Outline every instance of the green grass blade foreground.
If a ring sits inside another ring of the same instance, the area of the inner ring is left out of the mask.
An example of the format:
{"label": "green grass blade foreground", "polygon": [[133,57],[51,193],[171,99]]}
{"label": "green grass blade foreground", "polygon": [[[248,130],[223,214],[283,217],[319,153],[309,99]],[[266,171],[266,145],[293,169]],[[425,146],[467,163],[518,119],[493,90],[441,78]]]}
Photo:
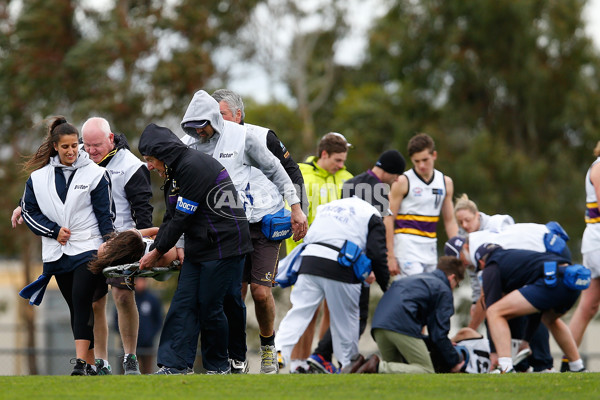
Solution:
{"label": "green grass blade foreground", "polygon": [[209,399],[213,400],[226,398],[239,399],[332,399],[441,399],[445,400],[478,398],[510,400],[519,399],[600,399],[600,373],[520,374],[492,375],[445,374],[435,375],[245,375],[213,376],[202,375],[174,376],[107,376],[85,377],[55,376],[0,376],[0,398],[5,399],[135,399]]}

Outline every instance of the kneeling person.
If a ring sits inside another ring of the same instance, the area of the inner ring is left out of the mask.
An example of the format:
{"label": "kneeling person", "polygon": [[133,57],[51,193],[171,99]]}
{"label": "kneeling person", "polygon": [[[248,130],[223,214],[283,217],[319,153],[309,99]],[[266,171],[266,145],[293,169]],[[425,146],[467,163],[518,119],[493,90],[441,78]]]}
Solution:
{"label": "kneeling person", "polygon": [[[395,281],[381,299],[374,313],[371,332],[381,353],[381,361],[377,355],[372,355],[356,372],[363,373],[435,373],[434,366],[425,340],[432,342],[432,352],[439,353],[440,358],[450,372],[459,372],[464,364],[462,357],[455,349],[448,335],[450,328],[450,319],[454,312],[452,291],[464,278],[465,268],[460,261],[453,257],[445,256],[439,259],[437,267],[433,272],[414,275]],[[427,326],[429,338],[422,336],[422,326]]]}

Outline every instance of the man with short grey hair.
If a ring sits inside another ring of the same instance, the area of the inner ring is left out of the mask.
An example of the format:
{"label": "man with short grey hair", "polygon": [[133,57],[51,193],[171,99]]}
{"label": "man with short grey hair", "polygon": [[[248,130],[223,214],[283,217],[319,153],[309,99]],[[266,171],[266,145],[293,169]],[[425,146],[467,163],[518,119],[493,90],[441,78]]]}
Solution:
{"label": "man with short grey hair", "polygon": [[[152,227],[152,214],[153,208],[151,204],[152,192],[149,172],[145,164],[130,151],[125,135],[113,133],[107,120],[99,117],[91,117],[84,123],[81,130],[84,148],[94,162],[107,169],[111,176],[113,196],[117,215],[114,224],[117,231],[122,231],[134,228],[140,229]],[[121,278],[110,278],[105,282],[111,285],[113,297],[117,310],[120,333],[125,353],[123,366],[125,374],[140,374],[136,353],[139,322],[139,316],[135,301],[134,285]],[[100,374],[109,374],[111,370],[107,361],[108,355],[107,347],[108,329],[106,315],[107,287],[105,286],[96,290],[93,304],[95,323],[94,323],[96,363]]]}
{"label": "man with short grey hair", "polygon": [[[112,194],[116,210],[114,225],[117,232],[133,228],[141,229],[152,227],[152,216],[153,208],[150,202],[152,195],[149,171],[143,162],[131,153],[125,135],[113,133],[107,120],[99,117],[91,117],[83,125],[81,131],[84,149],[95,163],[107,169],[111,177]],[[125,353],[123,367],[125,375],[140,374],[136,353],[139,319],[134,296],[134,286],[121,278],[110,278],[106,282],[112,286],[113,297],[117,308],[121,335]],[[108,362],[108,325],[106,315],[106,305],[108,288],[105,284],[95,290],[93,307],[94,313],[94,333],[96,366],[99,375],[111,375],[112,369]],[[13,212],[11,220],[14,228],[20,222],[21,207],[17,207]]]}

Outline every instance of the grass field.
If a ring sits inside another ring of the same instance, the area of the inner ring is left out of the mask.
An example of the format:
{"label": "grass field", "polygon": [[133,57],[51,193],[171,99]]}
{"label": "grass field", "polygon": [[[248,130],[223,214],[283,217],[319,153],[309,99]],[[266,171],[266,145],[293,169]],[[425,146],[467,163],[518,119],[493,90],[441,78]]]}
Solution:
{"label": "grass field", "polygon": [[600,398],[600,373],[523,374],[489,375],[449,374],[445,375],[292,375],[286,374],[270,376],[260,375],[245,375],[213,376],[201,375],[175,376],[121,376],[87,377],[53,376],[28,376],[0,377],[0,399],[178,399],[292,399],[389,399],[487,399],[500,399],[504,400],[527,399],[579,400]]}

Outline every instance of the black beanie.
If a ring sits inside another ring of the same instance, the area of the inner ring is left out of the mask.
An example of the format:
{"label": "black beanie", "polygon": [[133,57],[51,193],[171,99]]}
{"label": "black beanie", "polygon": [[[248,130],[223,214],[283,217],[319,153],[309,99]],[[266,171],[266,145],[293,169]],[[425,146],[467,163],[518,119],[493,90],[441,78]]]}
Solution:
{"label": "black beanie", "polygon": [[388,150],[382,153],[375,165],[376,166],[382,169],[386,172],[392,174],[403,174],[406,165],[404,157],[396,150]]}

